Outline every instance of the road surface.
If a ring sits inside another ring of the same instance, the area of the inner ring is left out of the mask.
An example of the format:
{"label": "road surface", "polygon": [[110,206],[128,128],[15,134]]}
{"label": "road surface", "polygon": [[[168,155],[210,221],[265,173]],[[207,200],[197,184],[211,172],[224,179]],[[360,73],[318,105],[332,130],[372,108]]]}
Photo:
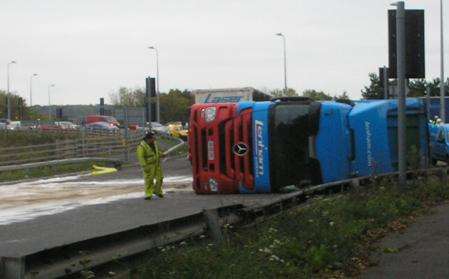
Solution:
{"label": "road surface", "polygon": [[[449,278],[449,204],[445,204],[436,208],[434,214],[420,218],[402,234],[397,233],[387,237],[379,243],[379,248],[380,254],[374,256],[374,260],[378,261],[378,265],[367,270],[362,276],[362,278],[429,278]],[[387,249],[390,251],[398,251],[398,253],[381,253]]]}
{"label": "road surface", "polygon": [[[140,170],[137,166],[128,168],[114,174],[99,176],[92,176],[88,174],[74,175],[44,179],[6,185],[0,186],[0,225],[18,222],[44,215],[49,215],[86,205],[105,203],[117,200],[143,197],[143,178]],[[177,159],[168,161],[164,163],[165,175],[165,189],[168,193],[175,191],[189,191],[192,178],[189,163],[184,159]]]}

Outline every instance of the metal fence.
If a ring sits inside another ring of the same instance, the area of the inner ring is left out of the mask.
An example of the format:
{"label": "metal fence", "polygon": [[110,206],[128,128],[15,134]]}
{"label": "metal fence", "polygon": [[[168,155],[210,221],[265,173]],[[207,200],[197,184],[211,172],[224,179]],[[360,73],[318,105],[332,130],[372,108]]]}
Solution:
{"label": "metal fence", "polygon": [[65,131],[68,133],[74,133],[75,139],[64,140],[57,140],[52,143],[15,147],[4,147],[0,148],[0,166],[15,165],[30,163],[56,160],[72,158],[89,157],[115,157],[123,159],[125,161],[129,161],[129,155],[135,148],[142,138],[142,132],[136,132],[130,133],[126,131],[118,133],[89,133],[82,131]]}

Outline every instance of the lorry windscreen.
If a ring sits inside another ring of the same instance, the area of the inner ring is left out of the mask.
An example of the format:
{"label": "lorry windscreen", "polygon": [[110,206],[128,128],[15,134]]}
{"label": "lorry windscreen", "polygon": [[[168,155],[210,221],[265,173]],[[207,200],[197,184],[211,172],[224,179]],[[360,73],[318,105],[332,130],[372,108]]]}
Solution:
{"label": "lorry windscreen", "polygon": [[271,186],[278,190],[283,187],[291,185],[302,186],[303,184],[316,183],[321,179],[321,173],[318,161],[310,157],[309,152],[309,137],[316,135],[319,119],[319,105],[316,103],[311,104],[297,103],[282,103],[274,106],[271,119],[271,139],[270,166]]}

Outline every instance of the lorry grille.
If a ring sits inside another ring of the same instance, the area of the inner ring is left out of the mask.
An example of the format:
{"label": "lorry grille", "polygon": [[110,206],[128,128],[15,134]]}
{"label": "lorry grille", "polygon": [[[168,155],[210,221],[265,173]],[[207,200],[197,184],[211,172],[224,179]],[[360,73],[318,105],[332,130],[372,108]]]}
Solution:
{"label": "lorry grille", "polygon": [[[227,175],[233,175],[237,181],[242,183],[247,186],[249,190],[254,190],[254,181],[252,163],[252,110],[246,110],[237,117],[227,123],[225,127],[226,135],[225,137],[227,141],[225,144],[228,150],[226,152],[227,156],[226,160],[227,168],[232,170]],[[236,155],[233,150],[234,144],[244,143],[248,149],[244,156],[240,156]]]}
{"label": "lorry grille", "polygon": [[[254,186],[252,163],[252,110],[246,110],[237,117],[234,117],[234,107],[223,106],[225,107],[217,107],[217,113],[229,116],[210,124],[201,124],[201,110],[192,111],[189,138],[189,143],[193,170],[195,178],[199,177],[201,173],[215,173],[215,175],[224,176],[236,183],[236,186],[243,184],[248,187],[249,190],[253,190]],[[233,148],[236,143],[244,143],[248,148],[247,152],[242,156],[238,156],[234,153]],[[208,145],[209,141],[214,141],[214,151],[215,155],[213,159],[208,158]]]}

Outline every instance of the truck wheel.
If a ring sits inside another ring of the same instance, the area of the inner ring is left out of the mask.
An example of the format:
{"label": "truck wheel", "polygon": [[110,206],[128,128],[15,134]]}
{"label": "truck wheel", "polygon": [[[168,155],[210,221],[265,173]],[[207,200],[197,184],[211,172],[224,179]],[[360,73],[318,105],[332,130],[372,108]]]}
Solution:
{"label": "truck wheel", "polygon": [[431,160],[431,164],[434,166],[436,166],[438,161],[436,159],[432,158]]}

